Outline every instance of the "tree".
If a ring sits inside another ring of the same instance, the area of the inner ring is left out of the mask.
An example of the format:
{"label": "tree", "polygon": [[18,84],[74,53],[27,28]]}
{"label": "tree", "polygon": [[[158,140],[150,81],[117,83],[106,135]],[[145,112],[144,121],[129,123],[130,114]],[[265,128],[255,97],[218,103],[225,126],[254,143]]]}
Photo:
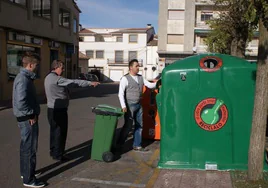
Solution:
{"label": "tree", "polygon": [[208,38],[207,43],[211,51],[222,52],[230,53],[241,57],[244,53],[246,41],[251,39],[253,30],[258,26],[260,35],[259,40],[258,57],[256,79],[256,86],[254,106],[249,150],[248,171],[248,178],[255,181],[263,178],[263,160],[265,145],[265,133],[267,120],[268,100],[268,0],[216,0],[216,5],[224,5],[226,12],[220,14],[219,18],[211,21],[209,26],[216,31],[212,31]]}
{"label": "tree", "polygon": [[215,52],[225,54],[230,54],[231,52],[231,44],[232,38],[231,40],[231,35],[228,31],[228,28],[224,19],[216,19],[209,21],[210,28],[212,28],[212,29],[208,36],[205,40],[205,42],[208,47],[208,51],[213,52]]}
{"label": "tree", "polygon": [[251,7],[253,7],[250,14],[253,17],[248,17],[252,19],[259,18],[259,29],[260,35],[259,39],[258,58],[257,69],[256,86],[255,97],[253,114],[252,127],[251,133],[249,150],[248,169],[248,179],[254,181],[259,180],[263,178],[263,160],[265,145],[265,133],[267,120],[268,98],[268,29],[268,4],[267,0],[256,0],[252,2]]}
{"label": "tree", "polygon": [[248,8],[251,2],[250,0],[215,0],[215,6],[220,13],[218,17],[208,21],[208,23],[212,30],[207,37],[206,42],[209,51],[228,54],[244,58],[247,45],[247,42],[251,40],[253,35],[253,32],[256,28],[257,23],[253,23],[257,20],[252,20],[251,23],[248,19]]}

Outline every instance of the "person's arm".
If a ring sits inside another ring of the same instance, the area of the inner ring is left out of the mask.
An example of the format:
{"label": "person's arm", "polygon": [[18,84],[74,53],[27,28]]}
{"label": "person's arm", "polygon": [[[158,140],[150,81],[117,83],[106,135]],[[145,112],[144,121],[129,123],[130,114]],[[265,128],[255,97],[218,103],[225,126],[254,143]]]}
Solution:
{"label": "person's arm", "polygon": [[83,80],[73,79],[68,79],[63,77],[59,77],[59,81],[58,79],[57,84],[60,86],[66,86],[75,85],[81,87],[87,87],[92,85],[95,86],[97,85],[96,82],[92,82]]}
{"label": "person's arm", "polygon": [[156,83],[158,82],[154,82],[152,83],[150,82],[145,79],[143,79],[144,83],[145,86],[151,89],[155,88],[156,87]]}
{"label": "person's arm", "polygon": [[127,77],[122,77],[120,81],[119,90],[119,91],[118,95],[119,99],[122,109],[125,109],[126,108],[125,99],[125,90],[128,84],[128,82],[126,78]]}
{"label": "person's arm", "polygon": [[22,80],[18,82],[15,87],[15,92],[14,94],[16,99],[15,103],[16,107],[24,116],[29,115],[33,115],[34,111],[34,110],[29,104],[27,100],[30,100],[27,97],[27,82],[26,82]]}
{"label": "person's arm", "polygon": [[27,116],[32,117],[29,119],[30,125],[34,125],[36,123],[38,114],[34,114],[34,110],[35,111],[29,104],[28,100],[29,100],[27,96],[27,82],[21,80],[21,81],[18,82],[15,87],[15,91],[14,96],[15,94],[16,101],[14,101],[17,109],[25,116]]}

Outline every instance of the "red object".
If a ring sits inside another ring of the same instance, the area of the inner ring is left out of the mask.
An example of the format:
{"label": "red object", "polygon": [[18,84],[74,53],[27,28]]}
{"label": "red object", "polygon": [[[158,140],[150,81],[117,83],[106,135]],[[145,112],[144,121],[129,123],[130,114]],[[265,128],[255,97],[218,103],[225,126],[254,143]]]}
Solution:
{"label": "red object", "polygon": [[160,121],[156,103],[156,100],[157,90],[151,90],[144,86],[143,91],[142,101],[143,111],[143,130],[142,134],[143,138],[149,139],[160,140]]}

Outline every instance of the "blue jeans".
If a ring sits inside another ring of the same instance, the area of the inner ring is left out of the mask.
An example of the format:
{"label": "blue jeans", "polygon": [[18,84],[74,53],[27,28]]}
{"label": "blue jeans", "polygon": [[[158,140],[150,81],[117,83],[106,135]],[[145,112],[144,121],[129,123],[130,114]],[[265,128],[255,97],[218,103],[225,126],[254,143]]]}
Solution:
{"label": "blue jeans", "polygon": [[122,145],[124,144],[127,138],[129,133],[134,125],[134,138],[133,147],[140,147],[142,142],[142,134],[143,120],[142,122],[143,111],[142,107],[140,103],[136,103],[138,104],[127,104],[127,111],[124,116],[125,122],[123,127],[122,128],[119,139],[119,144]]}
{"label": "blue jeans", "polygon": [[22,177],[23,175],[23,183],[27,183],[25,184],[31,183],[35,181],[35,175],[34,177],[36,165],[36,155],[38,143],[38,135],[39,131],[38,122],[31,126],[29,120],[21,122],[17,122],[20,129],[21,140],[20,147],[20,172]]}

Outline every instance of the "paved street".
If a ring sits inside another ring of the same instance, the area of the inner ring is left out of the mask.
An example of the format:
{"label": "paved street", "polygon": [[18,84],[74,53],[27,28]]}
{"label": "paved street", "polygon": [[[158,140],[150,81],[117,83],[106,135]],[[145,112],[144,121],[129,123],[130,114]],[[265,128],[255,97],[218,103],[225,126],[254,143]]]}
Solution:
{"label": "paved street", "polygon": [[[107,104],[119,106],[117,98],[118,85],[112,84],[101,85],[97,88],[88,88],[86,89],[82,88],[74,89],[70,103],[69,114],[69,126],[67,142],[67,151],[72,159],[69,163],[63,164],[55,163],[49,156],[49,126],[47,122],[46,104],[41,104],[41,112],[39,126],[39,141],[37,157],[37,167],[43,174],[42,179],[47,180],[49,184],[53,185],[74,174],[85,168],[85,164],[90,158],[90,148],[92,140],[95,115],[91,111],[91,107],[100,104]],[[20,137],[18,128],[11,108],[6,109],[2,106],[0,113],[0,123],[2,130],[0,133],[0,183],[1,187],[20,187],[22,183],[19,172],[19,151]]]}
{"label": "paved street", "polygon": [[[91,111],[91,107],[101,104],[107,104],[114,105],[119,107],[119,103],[117,95],[118,89],[118,84],[103,84],[95,88],[79,88],[73,89],[72,98],[70,102],[69,115],[69,126],[66,151],[72,160],[62,164],[56,163],[49,156],[49,127],[47,121],[46,105],[43,103],[41,106],[41,112],[39,124],[39,141],[37,157],[37,170],[42,172],[41,179],[48,182],[50,187],[64,187],[68,186],[73,187],[77,187],[77,183],[85,183],[81,178],[85,175],[78,175],[88,170],[87,176],[91,178],[91,182],[86,183],[92,185],[100,183],[93,180],[94,176],[96,180],[99,175],[108,176],[108,180],[113,180],[119,182],[125,182],[129,180],[126,185],[130,186],[134,183],[142,185],[146,183],[146,178],[141,183],[138,176],[140,172],[139,169],[143,169],[144,173],[153,172],[153,168],[148,169],[141,164],[141,160],[148,162],[150,166],[156,166],[156,161],[158,157],[159,151],[154,149],[146,155],[138,155],[134,152],[128,152],[131,150],[129,141],[124,150],[120,160],[114,163],[108,164],[101,162],[90,160],[90,154],[95,116]],[[9,104],[1,104],[0,111],[0,124],[3,129],[0,133],[0,182],[1,187],[13,188],[22,187],[22,181],[19,172],[19,149],[20,139],[19,130]],[[109,178],[109,173],[113,174],[115,170],[120,172],[115,173],[114,178]],[[135,173],[130,167],[138,167]],[[66,185],[62,186],[66,181],[72,181]],[[122,125],[122,118],[117,125]],[[158,149],[158,142],[153,146]],[[122,179],[122,173],[126,175]],[[126,173],[134,173],[132,176]],[[75,175],[76,179],[70,179]],[[151,154],[153,156],[150,160]]]}
{"label": "paved street", "polygon": [[[67,153],[72,160],[62,164],[54,161],[49,157],[49,128],[46,117],[46,105],[42,103],[41,107],[42,111],[40,116],[39,143],[39,149],[37,155],[37,170],[42,173],[40,179],[49,183],[48,187],[57,188],[92,187],[99,188],[141,187],[170,188],[170,187],[189,188],[199,187],[202,188],[211,188],[215,187],[228,188],[232,187],[229,172],[184,171],[186,170],[161,170],[156,168],[159,156],[159,142],[146,141],[145,144],[151,150],[147,153],[132,152],[131,147],[131,140],[128,141],[122,152],[122,154],[118,160],[112,163],[107,163],[95,161],[90,159],[90,154],[93,135],[93,131],[95,116],[91,111],[91,107],[101,104],[107,104],[114,105],[119,107],[119,102],[117,96],[118,88],[118,84],[103,84],[95,88],[89,88],[85,89],[79,88],[73,90],[69,111],[69,129],[67,141]],[[23,187],[19,172],[19,151],[20,137],[18,128],[10,106],[1,104],[0,109],[0,122],[2,129],[0,133],[0,188],[16,188]],[[124,119],[120,119],[118,129],[118,131],[122,125]]]}

